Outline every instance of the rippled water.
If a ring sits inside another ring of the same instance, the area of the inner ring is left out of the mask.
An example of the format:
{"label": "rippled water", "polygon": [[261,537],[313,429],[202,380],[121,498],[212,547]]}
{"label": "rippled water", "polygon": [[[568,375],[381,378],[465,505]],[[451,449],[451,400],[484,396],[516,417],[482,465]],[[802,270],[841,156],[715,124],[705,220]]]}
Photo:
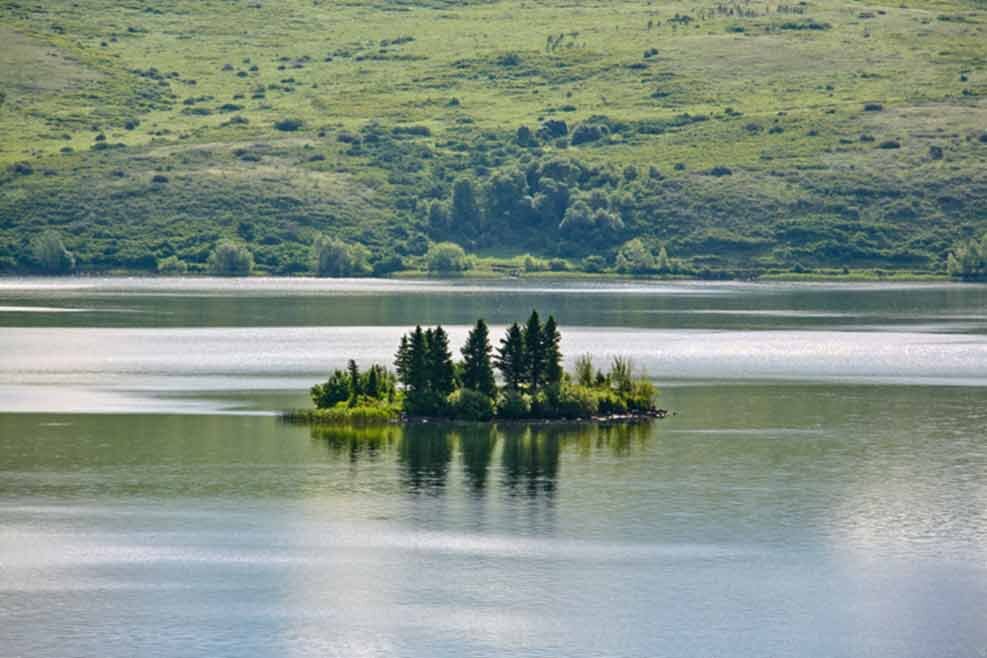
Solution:
{"label": "rippled water", "polygon": [[[987,595],[987,289],[976,286],[863,286],[696,284],[402,283],[306,281],[0,280],[0,656],[80,656],[654,656],[983,657],[987,647],[982,605]],[[387,360],[397,336],[415,320],[448,324],[457,343],[469,319],[481,313],[499,327],[535,307],[560,317],[567,354],[630,354],[662,384],[662,404],[678,414],[655,424],[631,427],[428,427],[309,431],[262,414],[305,402],[305,388],[346,357]]]}

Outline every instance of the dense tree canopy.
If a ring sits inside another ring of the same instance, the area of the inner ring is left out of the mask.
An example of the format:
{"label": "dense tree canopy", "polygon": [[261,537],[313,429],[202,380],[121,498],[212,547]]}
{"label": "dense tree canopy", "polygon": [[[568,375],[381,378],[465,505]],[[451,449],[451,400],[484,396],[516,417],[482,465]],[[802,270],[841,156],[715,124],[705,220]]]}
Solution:
{"label": "dense tree canopy", "polygon": [[254,268],[254,259],[252,254],[245,245],[228,240],[223,240],[218,243],[209,257],[209,269],[212,274],[220,276],[248,276]]}

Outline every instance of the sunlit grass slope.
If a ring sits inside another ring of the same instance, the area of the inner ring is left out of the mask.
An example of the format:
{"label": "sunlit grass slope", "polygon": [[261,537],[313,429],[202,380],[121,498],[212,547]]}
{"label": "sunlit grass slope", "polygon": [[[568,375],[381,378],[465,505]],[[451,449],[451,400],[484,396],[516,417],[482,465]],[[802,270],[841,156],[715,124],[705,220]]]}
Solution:
{"label": "sunlit grass slope", "polygon": [[[936,272],[954,241],[987,229],[987,6],[983,1],[812,2],[526,2],[226,0],[124,1],[1,0],[0,16],[0,270],[22,269],[29,239],[48,226],[56,228],[87,269],[153,269],[158,259],[176,253],[196,268],[221,236],[247,241],[263,270],[285,274],[306,270],[312,236],[321,231],[366,244],[374,254],[415,258],[431,240],[454,239],[472,250],[497,249],[579,259],[593,252],[609,260],[620,243],[636,236],[698,268],[737,270],[846,265]],[[601,189],[624,225],[607,238],[566,240],[553,221],[534,227],[490,221],[472,232],[429,224],[428,205],[447,198],[456,177],[470,176],[480,194],[500,171],[525,171],[534,196],[533,168],[562,157],[588,171],[568,181],[573,195]],[[565,120],[569,135],[519,145],[516,131]],[[604,134],[579,143],[572,137],[579,126],[604,126]]]}

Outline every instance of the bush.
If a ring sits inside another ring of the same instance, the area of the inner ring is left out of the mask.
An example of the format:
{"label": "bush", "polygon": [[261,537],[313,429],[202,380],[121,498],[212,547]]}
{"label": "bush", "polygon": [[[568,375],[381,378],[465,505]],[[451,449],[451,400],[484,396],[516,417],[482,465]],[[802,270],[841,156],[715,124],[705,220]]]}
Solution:
{"label": "bush", "polygon": [[296,131],[302,128],[304,124],[301,120],[292,118],[288,118],[277,121],[273,124],[274,128],[281,131],[291,132]]}
{"label": "bush", "polygon": [[597,393],[593,389],[579,385],[569,385],[563,387],[556,403],[555,413],[558,417],[568,419],[581,419],[590,418],[596,414],[598,409]]}
{"label": "bush", "polygon": [[523,263],[524,272],[538,272],[545,271],[550,268],[545,260],[529,255],[524,256]]}
{"label": "bush", "polygon": [[881,142],[878,146],[878,148],[886,150],[895,150],[901,148],[901,144],[896,140],[889,140]]}
{"label": "bush", "polygon": [[157,269],[158,273],[166,275],[182,275],[187,273],[188,269],[187,263],[176,256],[172,255],[157,261]]}
{"label": "bush", "polygon": [[573,130],[570,140],[573,146],[597,141],[605,137],[610,133],[606,126],[591,124],[581,124]]}
{"label": "bush", "polygon": [[581,267],[585,272],[592,273],[598,273],[603,272],[606,268],[606,262],[604,258],[598,255],[592,255],[585,258],[581,261]]}
{"label": "bush", "polygon": [[459,245],[451,242],[443,242],[431,245],[425,257],[425,264],[428,272],[461,272],[469,269],[469,262],[465,252]]}
{"label": "bush", "polygon": [[406,266],[404,261],[398,254],[390,254],[379,257],[377,261],[373,263],[372,271],[374,276],[384,276],[404,270]]}
{"label": "bush", "polygon": [[597,399],[597,407],[596,412],[600,415],[616,415],[626,414],[628,410],[628,406],[625,400],[621,395],[614,391],[605,389],[596,391]]}
{"label": "bush", "polygon": [[516,142],[519,146],[526,147],[533,146],[536,144],[536,140],[531,130],[527,126],[523,125],[517,129],[516,136]]}
{"label": "bush", "polygon": [[31,253],[34,261],[41,271],[50,274],[67,274],[75,269],[76,261],[75,257],[64,245],[60,236],[55,231],[46,231],[32,241],[31,246]]}
{"label": "bush", "polygon": [[524,395],[517,391],[506,390],[502,393],[497,404],[497,413],[498,417],[509,419],[521,419],[530,417],[531,413],[531,401],[529,396]]}
{"label": "bush", "polygon": [[494,401],[483,393],[470,389],[460,389],[449,396],[448,407],[454,418],[473,421],[488,421],[493,418],[495,411]]}
{"label": "bush", "polygon": [[209,256],[208,264],[210,273],[220,276],[246,276],[250,274],[254,265],[254,259],[252,254],[246,246],[229,240],[221,240]]}
{"label": "bush", "polygon": [[370,253],[367,248],[359,244],[349,244],[341,240],[323,235],[318,235],[313,244],[313,266],[316,276],[334,277],[365,276],[371,272],[369,261]]}

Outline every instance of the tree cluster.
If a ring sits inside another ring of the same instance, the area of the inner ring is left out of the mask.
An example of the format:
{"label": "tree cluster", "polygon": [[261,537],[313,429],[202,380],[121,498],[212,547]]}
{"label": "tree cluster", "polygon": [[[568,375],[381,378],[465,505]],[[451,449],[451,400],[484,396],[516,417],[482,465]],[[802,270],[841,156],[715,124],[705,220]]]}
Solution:
{"label": "tree cluster", "polygon": [[[491,345],[489,329],[483,319],[477,320],[460,350],[461,360],[454,361],[447,332],[440,326],[424,329],[420,326],[401,337],[394,364],[394,374],[379,364],[362,373],[353,360],[345,370],[335,370],[327,381],[311,388],[312,399],[319,410],[332,410],[338,417],[396,417],[401,414],[481,421],[496,419],[583,419],[602,415],[655,412],[656,389],[647,379],[634,377],[630,361],[616,357],[608,373],[595,370],[589,357],[577,359],[575,374],[565,373],[562,366],[561,335],[554,317],[550,317],[543,324],[537,311],[533,311],[525,324],[512,323],[495,350]],[[501,375],[502,385],[498,386],[496,372]]]}
{"label": "tree cluster", "polygon": [[397,389],[395,376],[383,366],[375,364],[362,373],[354,360],[350,360],[346,369],[333,371],[328,380],[311,388],[310,394],[314,403],[318,409],[328,409],[343,403],[350,407],[371,403],[393,403],[396,398]]}
{"label": "tree cluster", "polygon": [[981,280],[987,278],[987,234],[986,232],[979,242],[974,240],[958,244],[948,256],[947,261],[947,270],[950,276],[967,280]]}
{"label": "tree cluster", "polygon": [[[434,201],[428,207],[428,223],[432,236],[474,246],[486,246],[501,242],[504,228],[514,241],[529,243],[543,242],[545,248],[559,248],[568,253],[580,253],[617,244],[626,230],[621,207],[622,201],[604,188],[619,182],[619,176],[610,176],[605,172],[588,169],[570,160],[560,158],[530,163],[525,169],[509,168],[494,172],[482,186],[466,176],[455,179],[449,199]],[[519,140],[531,139],[529,132],[521,132]]]}

